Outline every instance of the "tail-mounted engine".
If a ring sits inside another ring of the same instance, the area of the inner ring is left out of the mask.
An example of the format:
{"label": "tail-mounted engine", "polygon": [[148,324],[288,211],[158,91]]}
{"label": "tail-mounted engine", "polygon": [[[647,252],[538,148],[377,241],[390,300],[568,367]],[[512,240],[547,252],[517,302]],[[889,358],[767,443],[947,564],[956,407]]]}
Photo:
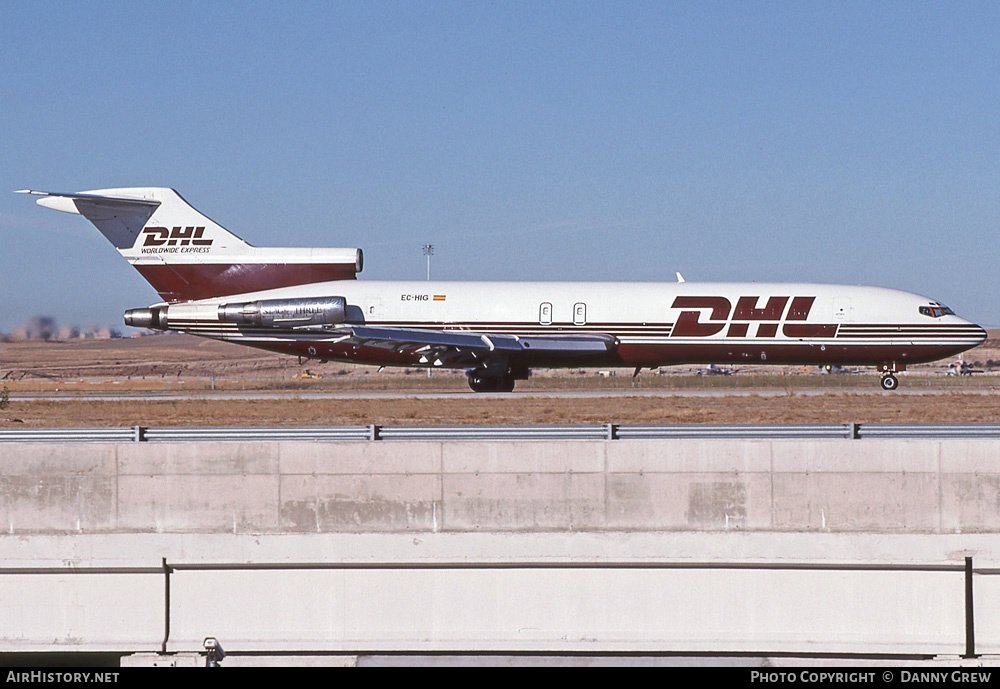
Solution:
{"label": "tail-mounted engine", "polygon": [[167,311],[168,305],[161,305],[147,308],[139,308],[126,310],[123,317],[126,325],[138,328],[146,328],[156,330],[164,331],[168,329]]}
{"label": "tail-mounted engine", "polygon": [[273,328],[335,325],[346,322],[346,298],[336,297],[269,300],[260,300],[251,302],[219,305],[218,310],[219,321]]}
{"label": "tail-mounted engine", "polygon": [[[292,328],[333,326],[347,322],[347,311],[346,298],[337,296],[333,297],[259,300],[250,302],[222,304],[218,306],[190,304],[158,305],[147,308],[130,309],[124,313],[125,323],[130,326],[164,331],[169,329],[168,312],[171,319],[188,322],[192,320],[209,322],[218,321],[265,328]],[[182,314],[175,312],[180,307]]]}

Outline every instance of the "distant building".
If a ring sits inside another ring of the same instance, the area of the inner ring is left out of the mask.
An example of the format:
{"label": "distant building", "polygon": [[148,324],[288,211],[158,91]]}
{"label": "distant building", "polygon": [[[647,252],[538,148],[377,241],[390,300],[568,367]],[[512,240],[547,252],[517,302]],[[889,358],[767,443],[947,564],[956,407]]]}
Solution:
{"label": "distant building", "polygon": [[63,341],[80,338],[81,336],[80,329],[75,326],[65,325],[59,328],[57,338],[58,340]]}
{"label": "distant building", "polygon": [[54,318],[47,316],[37,316],[32,318],[27,327],[28,339],[34,339],[51,340],[57,333],[57,326]]}
{"label": "distant building", "polygon": [[50,341],[70,341],[76,339],[115,339],[123,337],[119,329],[108,326],[94,325],[83,328],[72,325],[58,326],[54,318],[43,316],[37,316],[27,323],[14,327],[9,336],[10,341],[39,340]]}

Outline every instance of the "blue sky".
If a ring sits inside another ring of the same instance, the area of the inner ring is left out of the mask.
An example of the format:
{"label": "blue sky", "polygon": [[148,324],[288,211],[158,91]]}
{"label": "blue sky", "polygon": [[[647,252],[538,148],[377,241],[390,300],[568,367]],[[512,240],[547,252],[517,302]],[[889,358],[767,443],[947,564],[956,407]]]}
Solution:
{"label": "blue sky", "polygon": [[0,3],[0,332],[41,313],[65,323],[120,325],[122,310],[158,301],[155,294],[84,219],[53,212],[9,191],[24,188],[70,191],[119,186],[170,186],[212,218],[255,245],[362,247],[367,257],[363,279],[424,279],[423,243],[435,243],[435,279],[672,281],[677,270],[689,280],[842,282],[896,287],[938,298],[979,324],[1000,325],[1000,270],[1000,4],[993,2],[377,2],[6,2]]}

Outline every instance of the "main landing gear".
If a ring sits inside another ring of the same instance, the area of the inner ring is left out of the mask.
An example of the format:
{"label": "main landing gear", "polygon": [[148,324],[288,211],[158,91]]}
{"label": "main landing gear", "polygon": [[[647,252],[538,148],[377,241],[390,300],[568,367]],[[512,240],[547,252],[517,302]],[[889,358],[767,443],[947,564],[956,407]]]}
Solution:
{"label": "main landing gear", "polygon": [[515,385],[515,381],[512,375],[489,375],[482,372],[473,371],[468,373],[468,381],[472,390],[476,392],[512,392]]}
{"label": "main landing gear", "polygon": [[515,386],[515,381],[528,379],[530,372],[527,368],[510,366],[505,363],[498,363],[494,362],[490,365],[467,371],[468,381],[471,389],[476,392],[512,392]]}

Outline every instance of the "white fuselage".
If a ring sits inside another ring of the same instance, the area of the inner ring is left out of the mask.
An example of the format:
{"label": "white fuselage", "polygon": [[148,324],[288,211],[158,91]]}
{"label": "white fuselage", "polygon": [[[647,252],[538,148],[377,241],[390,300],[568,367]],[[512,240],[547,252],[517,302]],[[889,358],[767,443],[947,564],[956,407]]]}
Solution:
{"label": "white fuselage", "polygon": [[164,303],[126,312],[127,324],[189,333],[307,357],[380,365],[466,368],[474,391],[507,391],[533,367],[616,366],[648,367],[681,363],[828,364],[876,365],[883,370],[883,389],[895,389],[893,373],[911,364],[953,356],[984,341],[986,332],[926,297],[884,288],[812,284],[721,283],[368,282],[355,280],[364,263],[360,249],[254,248],[192,207],[173,188],[131,187],[69,193],[23,190],[45,207],[86,217],[159,293]]}
{"label": "white fuselage", "polygon": [[[342,351],[336,346],[338,335],[313,330],[249,329],[218,321],[218,305],[258,300],[342,296],[348,304],[348,321],[373,326],[519,335],[565,335],[601,333],[617,337],[617,353],[599,363],[642,366],[716,362],[776,363],[907,364],[944,358],[979,344],[986,336],[981,328],[945,311],[929,298],[886,288],[800,283],[697,283],[393,282],[348,280],[289,287],[169,306],[170,328],[282,351],[305,350],[310,356],[391,365],[414,363],[398,353]],[[533,365],[578,365],[576,358]]]}

